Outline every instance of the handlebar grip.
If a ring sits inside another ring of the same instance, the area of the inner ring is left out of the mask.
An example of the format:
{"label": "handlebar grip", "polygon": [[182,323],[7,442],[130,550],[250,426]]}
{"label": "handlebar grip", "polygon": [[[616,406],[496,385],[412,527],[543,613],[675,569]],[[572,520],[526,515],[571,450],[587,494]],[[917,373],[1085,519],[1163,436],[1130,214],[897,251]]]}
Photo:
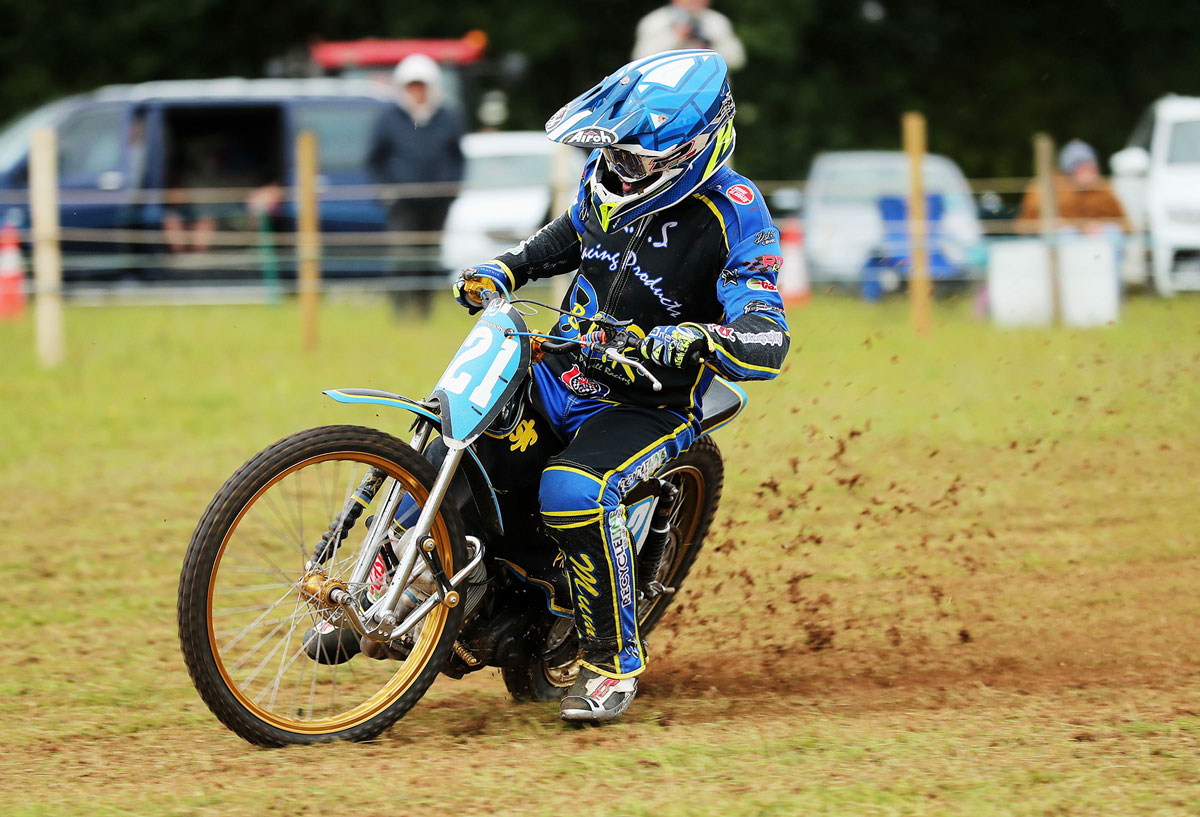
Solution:
{"label": "handlebar grip", "polygon": [[694,349],[685,356],[685,368],[694,368],[699,366],[704,363],[706,359],[704,353],[699,349]]}
{"label": "handlebar grip", "polygon": [[481,303],[483,302],[482,293],[488,291],[498,294],[498,287],[494,281],[484,276],[479,276],[465,279],[463,286],[463,291]]}
{"label": "handlebar grip", "polygon": [[540,344],[540,349],[546,353],[556,353],[564,351],[578,345],[578,344],[572,341],[558,341],[542,340]]}

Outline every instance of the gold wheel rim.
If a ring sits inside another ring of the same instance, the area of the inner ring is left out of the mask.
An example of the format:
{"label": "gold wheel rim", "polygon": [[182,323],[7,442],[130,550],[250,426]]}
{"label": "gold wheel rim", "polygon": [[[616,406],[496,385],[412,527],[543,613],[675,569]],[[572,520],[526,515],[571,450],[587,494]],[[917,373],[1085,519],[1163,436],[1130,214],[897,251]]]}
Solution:
{"label": "gold wheel rim", "polygon": [[[397,468],[394,463],[362,452],[343,451],[324,454],[305,459],[274,476],[243,505],[222,541],[209,578],[206,605],[206,620],[210,651],[224,683],[239,702],[254,717],[281,730],[306,735],[328,734],[350,729],[368,721],[386,710],[410,688],[427,665],[446,625],[449,609],[439,604],[422,620],[421,633],[408,656],[398,664],[397,671],[376,693],[352,708],[333,716],[310,719],[291,718],[261,706],[250,698],[227,670],[218,646],[214,627],[213,602],[217,577],[228,545],[246,514],[262,496],[289,476],[307,467],[334,460],[350,461],[379,469],[398,482],[423,506],[428,499],[428,490],[410,474]],[[439,513],[430,532],[437,545],[437,551],[447,575],[453,575],[455,569],[448,530],[442,517]],[[298,570],[297,581],[305,571]]]}

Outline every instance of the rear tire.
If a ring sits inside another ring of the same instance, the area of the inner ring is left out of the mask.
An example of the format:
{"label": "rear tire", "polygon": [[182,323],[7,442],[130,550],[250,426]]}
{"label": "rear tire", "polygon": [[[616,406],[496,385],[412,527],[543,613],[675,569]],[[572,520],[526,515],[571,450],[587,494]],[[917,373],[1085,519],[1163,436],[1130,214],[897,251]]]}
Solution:
{"label": "rear tire", "polygon": [[[656,579],[665,586],[679,590],[698,556],[718,508],[723,487],[724,466],[719,447],[711,437],[703,437],[684,453],[669,462],[658,472],[657,478],[669,480],[680,490],[671,519],[669,539]],[[578,653],[567,665],[551,666],[544,658],[536,657],[518,666],[502,668],[501,672],[508,690],[515,700],[543,702],[560,700],[578,675]],[[639,632],[644,639],[663,617],[674,596],[661,594],[639,608]]]}
{"label": "rear tire", "polygon": [[[433,466],[401,440],[373,429],[353,426],[328,426],[301,431],[266,448],[241,467],[218,492],[206,510],[189,544],[181,576],[178,604],[179,635],[186,666],[201,697],[220,721],[250,743],[271,747],[339,740],[363,741],[374,738],[408,712],[423,695],[445,665],[462,623],[463,607],[436,606],[420,624],[408,657],[401,662],[351,658],[338,677],[339,664],[312,660],[303,645],[305,631],[331,616],[330,609],[298,590],[319,537],[337,515],[368,468],[381,470],[419,504],[425,503],[436,476]],[[462,523],[457,512],[447,504],[441,507],[430,532],[446,574],[452,576],[467,563]],[[359,529],[321,567],[322,577],[348,581],[365,530]],[[354,596],[364,592],[369,582],[345,588]],[[380,489],[370,507],[381,506],[388,491]]]}

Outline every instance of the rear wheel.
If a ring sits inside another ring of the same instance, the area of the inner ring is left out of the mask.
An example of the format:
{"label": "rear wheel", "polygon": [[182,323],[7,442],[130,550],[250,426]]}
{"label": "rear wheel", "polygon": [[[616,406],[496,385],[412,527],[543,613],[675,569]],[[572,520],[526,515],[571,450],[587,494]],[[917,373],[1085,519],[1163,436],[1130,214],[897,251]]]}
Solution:
{"label": "rear wheel", "polygon": [[[684,453],[664,466],[657,476],[674,484],[680,490],[671,516],[668,541],[656,579],[664,586],[679,589],[696,560],[718,507],[723,485],[723,460],[717,444],[709,437],[703,437]],[[541,656],[519,666],[502,668],[502,674],[509,691],[517,701],[551,701],[560,699],[578,675],[579,661],[577,642],[572,628],[568,625],[566,642],[551,627]],[[639,632],[645,638],[661,619],[674,595],[662,594],[639,605]]]}
{"label": "rear wheel", "polygon": [[[330,587],[337,582],[355,599],[367,594],[371,578],[356,585],[350,580],[366,530],[360,525],[323,564],[306,567],[322,537],[371,468],[387,476],[363,515],[378,511],[393,484],[423,507],[436,475],[432,466],[404,442],[374,429],[351,426],[331,426],[305,430],[280,441],[257,454],[229,479],[207,508],[189,544],[181,577],[178,611],[181,644],[187,668],[203,700],[224,725],[250,742],[266,746],[373,738],[405,714],[423,695],[447,661],[462,622],[463,608],[436,605],[419,626],[403,660],[374,660],[358,655],[345,662],[312,655],[305,642],[341,618],[327,598],[313,592],[314,584]],[[457,512],[444,504],[429,531],[447,576],[466,564],[462,525]]]}

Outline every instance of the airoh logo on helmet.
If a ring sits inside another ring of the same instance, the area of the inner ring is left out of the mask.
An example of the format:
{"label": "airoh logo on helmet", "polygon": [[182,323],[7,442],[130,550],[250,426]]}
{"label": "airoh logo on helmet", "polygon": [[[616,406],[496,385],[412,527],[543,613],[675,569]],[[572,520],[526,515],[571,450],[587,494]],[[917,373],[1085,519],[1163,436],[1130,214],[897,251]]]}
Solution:
{"label": "airoh logo on helmet", "polygon": [[562,143],[572,146],[584,148],[594,148],[605,147],[618,141],[618,137],[615,132],[606,128],[595,126],[589,126],[573,131],[562,139]]}

